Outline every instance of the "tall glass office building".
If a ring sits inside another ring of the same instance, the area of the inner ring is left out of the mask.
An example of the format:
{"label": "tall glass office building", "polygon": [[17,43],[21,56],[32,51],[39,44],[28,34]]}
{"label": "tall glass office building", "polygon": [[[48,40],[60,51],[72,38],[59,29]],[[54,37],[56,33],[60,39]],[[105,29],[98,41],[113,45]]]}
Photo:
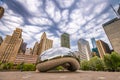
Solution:
{"label": "tall glass office building", "polygon": [[100,57],[96,44],[96,41],[94,37],[92,39],[91,37],[92,49],[92,53],[95,53],[92,55],[96,55],[96,56]]}

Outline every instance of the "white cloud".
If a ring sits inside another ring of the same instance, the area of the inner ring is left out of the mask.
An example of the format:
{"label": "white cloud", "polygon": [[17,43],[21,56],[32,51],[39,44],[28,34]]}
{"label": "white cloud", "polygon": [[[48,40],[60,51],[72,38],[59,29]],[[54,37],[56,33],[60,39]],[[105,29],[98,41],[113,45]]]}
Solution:
{"label": "white cloud", "polygon": [[80,19],[78,18],[83,19],[83,17],[81,13],[80,9],[77,9],[73,10],[70,16],[72,19],[73,20],[78,19]]}
{"label": "white cloud", "polygon": [[52,1],[48,1],[48,0],[47,1],[45,9],[49,16],[53,18],[54,17],[55,7],[54,3]]}
{"label": "white cloud", "polygon": [[22,33],[22,37],[24,40],[24,41],[28,43],[32,38],[31,35],[30,35],[26,33]]}
{"label": "white cloud", "polygon": [[59,10],[56,10],[54,16],[54,20],[55,22],[59,22],[61,19],[61,14]]}
{"label": "white cloud", "polygon": [[[38,0],[18,0],[18,2],[20,2],[30,13],[34,15],[35,14],[40,12],[40,9],[39,9],[42,4],[42,1]],[[39,15],[39,14],[38,13],[38,15]]]}
{"label": "white cloud", "polygon": [[37,12],[35,11],[39,11],[39,7],[42,3],[42,1],[36,0],[37,1],[33,0],[26,0],[26,3],[29,11],[35,13]]}
{"label": "white cloud", "polygon": [[10,14],[6,15],[3,19],[6,19],[3,21],[8,21],[13,22],[10,24],[14,23],[23,24],[23,18],[21,16],[15,15],[11,15]]}
{"label": "white cloud", "polygon": [[57,8],[53,2],[54,1],[49,1],[47,0],[46,7],[46,11],[49,17],[53,19],[55,22],[59,22],[61,18],[61,14],[59,9]]}
{"label": "white cloud", "polygon": [[[41,32],[42,28],[37,26],[27,25],[26,25],[22,28],[23,30],[23,31],[27,33],[27,32],[34,33],[36,33]],[[33,34],[33,35],[34,35],[35,34]]]}
{"label": "white cloud", "polygon": [[58,4],[63,8],[68,8],[73,4],[74,0],[56,0],[60,3]]}
{"label": "white cloud", "polygon": [[39,33],[35,35],[34,34],[34,38],[38,41],[40,41],[41,37],[43,33],[41,33],[43,32]]}
{"label": "white cloud", "polygon": [[94,10],[94,11],[95,14],[99,14],[101,11],[102,13],[102,11],[105,7],[107,4],[108,3],[98,3],[100,4],[96,6]]}
{"label": "white cloud", "polygon": [[67,20],[68,18],[69,13],[68,12],[70,11],[66,9],[62,11],[62,20]]}
{"label": "white cloud", "polygon": [[2,26],[0,27],[0,31],[5,32],[6,32],[10,31],[8,27]]}
{"label": "white cloud", "polygon": [[73,34],[74,33],[80,28],[79,25],[78,25],[74,23],[71,22],[66,26],[67,28],[66,32],[70,34]]}
{"label": "white cloud", "polygon": [[[103,10],[107,7],[108,3],[107,4],[108,0],[90,0],[92,1],[84,0],[77,0],[75,1],[79,1],[73,5],[73,4],[75,0],[56,0],[58,4],[57,6],[54,1],[55,0],[46,0],[45,7],[45,11],[44,8],[40,6],[43,4],[43,0],[17,0],[17,2],[18,2],[33,16],[26,17],[25,15],[24,17],[16,13],[11,9],[5,4],[3,5],[5,9],[5,13],[3,17],[0,22],[0,32],[2,32],[6,34],[8,33],[12,33],[13,30],[17,27],[22,28],[23,30],[23,37],[24,41],[29,42],[33,42],[27,45],[29,46],[33,46],[33,45],[36,41],[40,41],[40,38],[43,32],[45,31],[47,34],[48,38],[53,39],[54,41],[54,47],[59,47],[60,45],[60,38],[61,32],[69,32],[67,33],[71,34],[71,48],[75,50],[77,50],[77,44],[75,44],[79,38],[84,38],[88,40],[90,43],[90,38],[94,36],[95,37],[102,39],[108,41],[107,37],[100,35],[105,35],[104,31],[101,25],[109,20],[110,20],[111,16],[113,16],[113,13],[108,11],[109,12],[103,12]],[[101,12],[105,13],[100,15],[101,16],[95,16],[97,15],[101,13]],[[53,24],[55,28],[56,27],[58,28],[56,29],[52,28]],[[56,32],[58,36],[53,36],[56,35]],[[78,7],[73,7],[76,5]],[[70,10],[72,11],[69,11]],[[51,28],[53,29],[50,29]]]}
{"label": "white cloud", "polygon": [[61,46],[60,43],[61,45],[60,38],[53,37],[51,38],[53,41],[53,47],[60,47]]}
{"label": "white cloud", "polygon": [[34,18],[29,18],[28,21],[33,24],[36,25],[52,25],[52,23],[49,19],[42,17],[37,18],[39,17],[32,17]]}

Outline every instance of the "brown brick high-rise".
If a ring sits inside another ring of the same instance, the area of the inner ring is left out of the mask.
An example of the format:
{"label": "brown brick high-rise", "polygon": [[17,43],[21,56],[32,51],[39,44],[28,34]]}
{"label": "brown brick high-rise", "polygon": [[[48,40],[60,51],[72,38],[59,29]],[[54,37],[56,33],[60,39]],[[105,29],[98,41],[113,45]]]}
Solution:
{"label": "brown brick high-rise", "polygon": [[53,40],[48,39],[45,32],[44,32],[41,37],[40,43],[36,42],[34,47],[33,50],[33,55],[39,55],[44,51],[49,49],[52,48],[53,44]]}
{"label": "brown brick high-rise", "polygon": [[101,40],[97,40],[96,43],[97,47],[99,52],[100,58],[104,58],[104,55],[108,53],[110,53],[110,49],[108,45],[108,44]]}
{"label": "brown brick high-rise", "polygon": [[13,36],[7,35],[6,37],[2,43],[0,47],[0,61],[3,62],[14,62],[14,60],[15,60],[18,53],[20,49],[20,47],[23,41],[22,38],[22,29],[16,28],[16,31],[15,29],[12,35]]}

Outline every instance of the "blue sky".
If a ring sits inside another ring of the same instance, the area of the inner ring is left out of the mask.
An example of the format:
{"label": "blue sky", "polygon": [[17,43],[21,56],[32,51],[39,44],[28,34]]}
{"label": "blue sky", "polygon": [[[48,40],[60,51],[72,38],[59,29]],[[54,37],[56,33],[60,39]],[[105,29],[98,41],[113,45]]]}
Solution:
{"label": "blue sky", "polygon": [[0,5],[4,7],[5,8],[5,12],[4,15],[0,21],[0,34],[4,39],[6,35],[10,35],[12,34],[16,27],[22,28],[23,30],[22,36],[24,40],[24,42],[27,42],[27,47],[33,47],[36,41],[40,41],[40,38],[43,32],[46,32],[49,39],[55,40],[54,41],[53,47],[59,47],[60,45],[60,37],[62,33],[66,32],[70,34],[70,38],[71,46],[72,50],[77,50],[77,42],[79,38],[83,38],[89,41],[91,47],[91,43],[90,38],[95,37],[97,41],[99,39],[103,40],[109,44],[109,42],[107,36],[106,36],[102,26],[102,24],[116,17],[116,16],[110,6],[111,3],[116,10],[117,10],[118,6],[119,6],[120,0],[1,0],[2,2]]}

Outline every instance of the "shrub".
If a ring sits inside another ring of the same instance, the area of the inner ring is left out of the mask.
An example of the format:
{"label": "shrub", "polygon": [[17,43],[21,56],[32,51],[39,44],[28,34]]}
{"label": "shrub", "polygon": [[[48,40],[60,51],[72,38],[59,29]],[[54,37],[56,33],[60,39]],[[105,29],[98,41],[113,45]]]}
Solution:
{"label": "shrub", "polygon": [[0,70],[3,70],[4,64],[0,64]]}
{"label": "shrub", "polygon": [[21,70],[21,65],[19,64],[17,64],[16,68],[17,70]]}
{"label": "shrub", "polygon": [[7,63],[7,69],[13,69],[14,64],[12,63]]}
{"label": "shrub", "polygon": [[84,61],[81,61],[80,65],[82,70],[89,70],[89,62],[86,60],[82,60]]}
{"label": "shrub", "polygon": [[35,66],[34,64],[24,64],[23,67],[23,71],[34,71],[36,67]]}
{"label": "shrub", "polygon": [[36,67],[34,64],[26,63],[21,64],[23,63],[17,65],[17,69],[23,71],[33,71],[37,68]]}
{"label": "shrub", "polygon": [[17,64],[15,67],[13,63],[0,63],[0,70],[9,70],[14,69],[24,71],[34,71],[36,67],[34,64],[23,64],[25,63]]}
{"label": "shrub", "polygon": [[8,69],[7,64],[8,63],[2,63],[1,66],[1,70],[7,70]]}
{"label": "shrub", "polygon": [[1,63],[0,65],[0,69],[3,70],[9,70],[13,68],[13,63]]}
{"label": "shrub", "polygon": [[83,70],[87,70],[100,71],[106,70],[111,71],[120,71],[120,54],[116,53],[117,52],[112,52],[112,54],[107,54],[105,55],[103,60],[97,57],[94,57],[90,59],[90,61],[85,60],[81,62],[81,69]]}
{"label": "shrub", "polygon": [[103,71],[105,67],[103,60],[102,60],[96,56],[92,58],[91,58],[89,62],[89,69],[95,71]]}
{"label": "shrub", "polygon": [[120,71],[120,55],[118,53],[114,52],[111,53],[113,54],[106,54],[104,57],[104,61],[107,68],[107,70],[112,71]]}
{"label": "shrub", "polygon": [[2,62],[0,62],[0,70],[2,70]]}
{"label": "shrub", "polygon": [[64,70],[64,68],[65,67],[59,66],[54,69],[56,70]]}
{"label": "shrub", "polygon": [[0,62],[0,66],[2,63],[3,62]]}
{"label": "shrub", "polygon": [[105,67],[103,60],[102,60],[96,56],[92,58],[91,57],[90,61],[85,60],[81,61],[81,69],[84,70],[88,70],[99,71],[103,71]]}

